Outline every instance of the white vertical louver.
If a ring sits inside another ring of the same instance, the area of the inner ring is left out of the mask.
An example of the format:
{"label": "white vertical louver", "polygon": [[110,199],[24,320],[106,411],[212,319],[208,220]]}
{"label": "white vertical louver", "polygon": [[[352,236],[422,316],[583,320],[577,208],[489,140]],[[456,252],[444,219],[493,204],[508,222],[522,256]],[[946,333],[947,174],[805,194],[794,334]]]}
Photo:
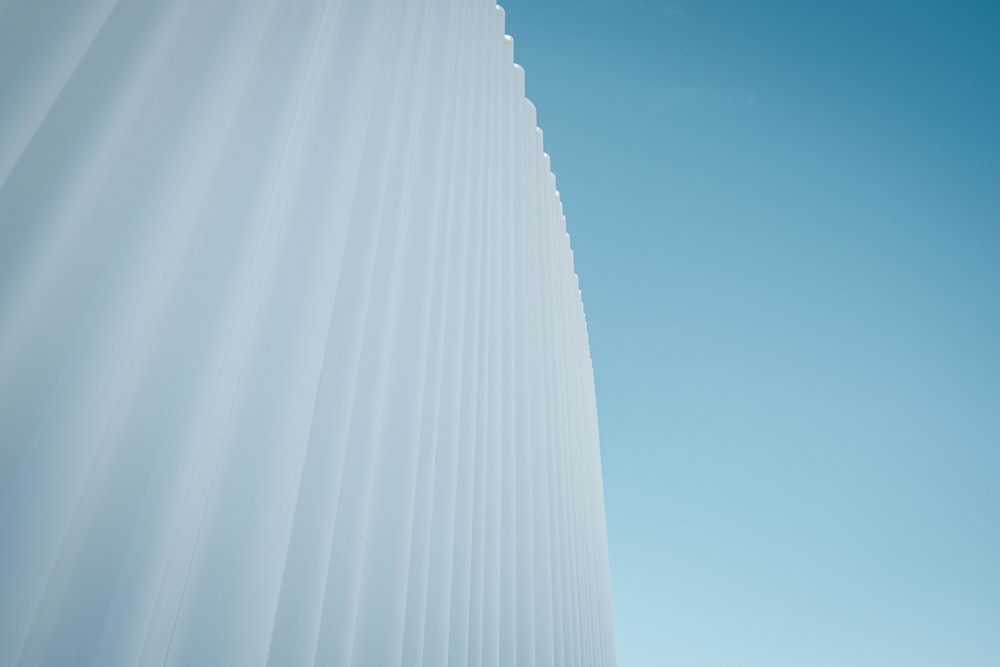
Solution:
{"label": "white vertical louver", "polygon": [[608,665],[614,658],[596,406],[584,315],[559,197],[500,9],[480,0],[0,0],[0,665]]}

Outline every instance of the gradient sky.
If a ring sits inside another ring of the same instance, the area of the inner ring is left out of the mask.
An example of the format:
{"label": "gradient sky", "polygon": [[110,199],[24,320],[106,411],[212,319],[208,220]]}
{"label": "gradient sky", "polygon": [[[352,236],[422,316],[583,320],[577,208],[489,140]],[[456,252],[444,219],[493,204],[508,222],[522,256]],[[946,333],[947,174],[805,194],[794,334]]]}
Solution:
{"label": "gradient sky", "polygon": [[728,0],[508,0],[507,26],[538,112],[567,216],[588,317],[599,401],[618,654],[622,667],[1000,666],[1000,4],[993,2]]}

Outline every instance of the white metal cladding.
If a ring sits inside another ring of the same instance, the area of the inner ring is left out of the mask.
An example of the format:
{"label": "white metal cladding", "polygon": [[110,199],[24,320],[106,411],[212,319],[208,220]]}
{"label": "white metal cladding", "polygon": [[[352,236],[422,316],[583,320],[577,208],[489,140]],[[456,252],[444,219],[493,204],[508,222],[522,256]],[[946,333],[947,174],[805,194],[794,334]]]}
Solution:
{"label": "white metal cladding", "polygon": [[6,0],[0,14],[0,665],[613,664],[614,654],[596,407],[585,320],[559,196],[500,8],[480,0]]}

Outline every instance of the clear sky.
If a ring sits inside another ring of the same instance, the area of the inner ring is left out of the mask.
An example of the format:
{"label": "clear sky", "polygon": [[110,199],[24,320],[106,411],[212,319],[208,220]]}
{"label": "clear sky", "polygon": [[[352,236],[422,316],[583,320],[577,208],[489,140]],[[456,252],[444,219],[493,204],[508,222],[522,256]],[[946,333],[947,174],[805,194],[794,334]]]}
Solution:
{"label": "clear sky", "polygon": [[1000,666],[1000,2],[739,0],[507,0],[507,24],[543,129],[568,220],[588,318],[600,413],[618,656],[622,667]]}

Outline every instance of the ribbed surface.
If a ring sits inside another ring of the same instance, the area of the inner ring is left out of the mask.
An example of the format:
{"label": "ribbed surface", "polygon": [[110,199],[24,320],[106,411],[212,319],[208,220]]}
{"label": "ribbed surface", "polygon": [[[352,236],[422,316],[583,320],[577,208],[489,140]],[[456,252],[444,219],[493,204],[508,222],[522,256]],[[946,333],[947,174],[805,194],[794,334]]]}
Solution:
{"label": "ribbed surface", "polygon": [[606,665],[614,662],[607,555],[594,389],[583,309],[555,182],[500,9],[483,0],[0,0],[0,664],[329,665]]}

